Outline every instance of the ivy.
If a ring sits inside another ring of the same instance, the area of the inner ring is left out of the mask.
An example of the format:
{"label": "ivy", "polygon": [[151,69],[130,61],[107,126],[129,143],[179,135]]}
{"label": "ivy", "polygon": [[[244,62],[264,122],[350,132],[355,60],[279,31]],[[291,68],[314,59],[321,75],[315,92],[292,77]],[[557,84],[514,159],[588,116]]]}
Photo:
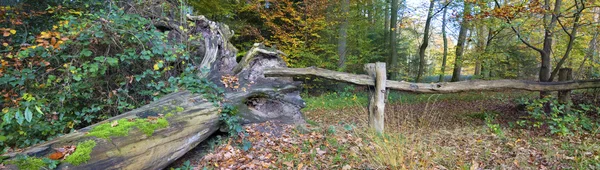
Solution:
{"label": "ivy", "polygon": [[231,136],[237,135],[239,133],[243,132],[242,127],[239,121],[238,110],[238,109],[230,104],[225,104],[222,108],[219,120],[220,120],[222,125],[227,131]]}

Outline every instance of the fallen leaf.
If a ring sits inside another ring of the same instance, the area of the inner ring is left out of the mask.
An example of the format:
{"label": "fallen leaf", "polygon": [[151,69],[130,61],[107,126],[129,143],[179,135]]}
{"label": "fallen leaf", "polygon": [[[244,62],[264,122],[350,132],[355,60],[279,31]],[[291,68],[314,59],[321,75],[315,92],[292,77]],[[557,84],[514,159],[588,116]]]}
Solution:
{"label": "fallen leaf", "polygon": [[303,163],[301,163],[299,164],[297,169],[300,170],[303,168]]}
{"label": "fallen leaf", "polygon": [[348,170],[352,169],[352,166],[348,165],[346,165],[342,167],[342,170]]}
{"label": "fallen leaf", "polygon": [[60,152],[55,152],[53,153],[48,156],[49,158],[50,159],[55,160],[59,160],[64,157],[64,153]]}

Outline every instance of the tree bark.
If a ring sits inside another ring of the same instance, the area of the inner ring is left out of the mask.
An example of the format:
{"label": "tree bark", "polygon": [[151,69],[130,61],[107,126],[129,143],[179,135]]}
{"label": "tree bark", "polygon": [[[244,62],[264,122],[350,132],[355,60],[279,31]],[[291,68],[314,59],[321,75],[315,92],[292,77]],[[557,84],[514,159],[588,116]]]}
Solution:
{"label": "tree bark", "polygon": [[485,48],[486,41],[485,32],[483,27],[481,24],[476,27],[477,35],[477,40],[476,47],[477,53],[480,55],[475,56],[475,70],[474,75],[477,76],[481,76],[482,66],[482,61],[483,56],[486,52],[485,53],[486,47]]}
{"label": "tree bark", "polygon": [[420,44],[419,53],[419,66],[417,76],[415,82],[421,82],[422,77],[425,69],[425,52],[428,46],[429,42],[429,34],[431,22],[432,18],[433,18],[434,0],[430,0],[430,4],[428,9],[428,13],[424,30],[423,39],[421,46]]}
{"label": "tree bark", "polygon": [[390,55],[390,62],[391,60],[390,69],[391,75],[390,79],[397,80],[399,77],[398,59],[397,46],[397,32],[396,32],[398,17],[398,0],[391,0],[391,9],[390,30],[390,50],[391,48]]}
{"label": "tree bark", "polygon": [[441,68],[441,72],[439,78],[439,82],[443,82],[444,80],[447,60],[448,50],[448,44],[446,30],[446,26],[447,22],[446,20],[447,8],[444,8],[443,10],[442,25],[442,29],[443,47],[443,56]]}
{"label": "tree bark", "polygon": [[343,69],[345,65],[347,52],[347,32],[349,21],[348,22],[349,8],[349,0],[343,0],[341,1],[342,15],[342,22],[340,26],[339,32],[338,47],[338,53],[339,57],[338,66],[341,69]]}
{"label": "tree bark", "polygon": [[[384,6],[384,12],[383,10],[384,16],[384,47],[386,47],[384,51],[385,52],[384,54],[385,56],[389,56],[391,54],[391,50],[389,49],[390,45],[390,14],[391,16],[390,7],[391,3],[390,0],[385,0]],[[392,61],[391,62],[391,57],[386,57],[386,62],[388,66],[390,66]]]}
{"label": "tree bark", "polygon": [[[194,22],[196,26],[178,35],[168,37],[184,37],[188,35],[203,35],[204,39],[190,44],[197,44],[198,48],[194,53],[204,56],[197,67],[210,69],[210,72],[201,72],[200,75],[224,90],[221,101],[207,101],[203,94],[194,94],[187,91],[182,91],[170,94],[150,104],[98,123],[59,137],[47,142],[27,148],[20,152],[4,154],[11,159],[20,154],[38,157],[47,157],[54,152],[53,148],[76,145],[80,142],[91,140],[96,141],[96,146],[92,148],[89,160],[77,166],[62,162],[57,169],[160,169],[165,167],[187,152],[220,128],[222,124],[219,120],[223,104],[228,104],[237,108],[241,119],[241,123],[250,123],[277,120],[286,123],[295,123],[304,122],[300,109],[304,107],[304,101],[299,97],[300,84],[289,78],[267,78],[262,74],[264,69],[287,67],[280,55],[280,51],[269,50],[257,43],[238,64],[235,59],[237,50],[228,41],[232,34],[225,25],[210,21],[202,16],[188,16],[189,21]],[[172,115],[165,118],[168,123],[167,127],[155,129],[151,135],[137,128],[131,128],[126,136],[109,136],[108,139],[90,135],[96,126],[111,124],[112,128],[120,125],[112,123],[118,120],[127,121],[138,119],[149,121],[166,115]],[[232,76],[236,78],[235,86],[220,82],[224,76]],[[174,26],[169,29],[177,29],[178,25],[187,23],[177,23],[172,20],[157,22]],[[6,165],[11,169],[15,169],[15,165]]]}
{"label": "tree bark", "polygon": [[462,68],[462,63],[466,36],[469,26],[469,21],[467,17],[469,14],[470,16],[471,8],[471,4],[468,2],[464,2],[464,8],[463,17],[461,23],[461,25],[457,42],[455,56],[455,61],[452,78],[451,81],[453,82],[460,81],[460,77]]}

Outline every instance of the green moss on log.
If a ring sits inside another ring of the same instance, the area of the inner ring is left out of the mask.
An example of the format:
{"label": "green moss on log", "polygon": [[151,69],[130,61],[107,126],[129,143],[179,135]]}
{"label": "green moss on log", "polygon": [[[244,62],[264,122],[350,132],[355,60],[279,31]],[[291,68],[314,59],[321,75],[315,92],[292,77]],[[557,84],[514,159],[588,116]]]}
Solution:
{"label": "green moss on log", "polygon": [[64,162],[77,166],[83,163],[86,163],[91,157],[90,155],[93,149],[96,145],[96,142],[93,140],[86,140],[88,141],[81,142],[78,144],[74,153],[65,158]]}
{"label": "green moss on log", "polygon": [[6,164],[14,165],[19,169],[43,169],[47,167],[47,163],[44,162],[42,158],[24,156],[24,157],[4,162]]}
{"label": "green moss on log", "polygon": [[106,139],[110,139],[110,137],[121,136],[127,136],[130,130],[134,128],[134,127],[146,134],[148,136],[152,136],[155,130],[168,127],[169,122],[165,119],[173,114],[168,114],[165,117],[152,120],[150,119],[134,119],[130,120],[126,119],[119,119],[116,123],[112,122],[102,124],[95,127],[91,130],[89,132],[87,135]]}

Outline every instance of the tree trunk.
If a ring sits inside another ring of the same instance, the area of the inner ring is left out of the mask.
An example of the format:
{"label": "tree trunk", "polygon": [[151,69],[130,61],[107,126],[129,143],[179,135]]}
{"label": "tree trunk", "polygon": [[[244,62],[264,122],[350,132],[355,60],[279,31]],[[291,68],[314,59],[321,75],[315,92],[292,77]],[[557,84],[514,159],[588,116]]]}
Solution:
{"label": "tree trunk", "polygon": [[[389,46],[390,42],[390,16],[391,12],[390,11],[390,7],[391,3],[390,0],[385,0],[384,6],[384,12],[383,10],[384,16],[384,47],[386,47],[384,51],[384,55],[387,56],[388,56],[391,54],[391,50],[389,49],[390,45]],[[389,66],[391,66],[391,57],[386,57],[386,64]]]}
{"label": "tree trunk", "polygon": [[480,54],[476,56],[475,57],[475,70],[474,75],[479,77],[481,76],[482,66],[482,61],[481,61],[484,57],[486,46],[485,48],[486,41],[485,32],[483,27],[480,23],[476,28],[477,33],[477,41],[476,46],[477,54]]}
{"label": "tree trunk", "polygon": [[554,77],[556,77],[556,76],[564,63],[569,57],[571,51],[572,51],[577,34],[578,28],[580,26],[579,23],[581,16],[581,14],[585,9],[583,4],[580,5],[576,0],[576,10],[577,10],[574,15],[574,19],[572,28],[570,33],[567,32],[569,39],[567,46],[567,48],[563,56],[559,62],[557,64],[554,70],[553,70],[549,79],[549,81],[553,81]]}
{"label": "tree trunk", "polygon": [[349,0],[343,0],[341,1],[342,15],[342,22],[340,26],[339,32],[338,47],[338,53],[339,57],[338,66],[339,69],[343,69],[345,65],[347,52],[347,32],[349,21],[348,22],[349,8]]}
{"label": "tree trunk", "polygon": [[391,11],[390,32],[390,50],[391,48],[390,55],[390,60],[391,62],[389,70],[391,71],[391,79],[396,80],[399,78],[398,58],[397,47],[397,36],[396,38],[397,33],[396,31],[398,16],[398,0],[391,0]]}
{"label": "tree trunk", "polygon": [[462,66],[464,49],[466,36],[468,30],[469,24],[469,22],[467,16],[470,15],[471,8],[471,4],[468,2],[464,2],[464,8],[463,17],[461,23],[458,40],[457,40],[455,61],[452,78],[451,81],[453,82],[460,81],[460,78]]}
{"label": "tree trunk", "polygon": [[443,49],[443,56],[441,68],[441,72],[439,78],[439,82],[443,82],[444,81],[446,65],[447,61],[448,49],[448,44],[446,30],[446,26],[447,22],[446,20],[447,8],[445,8],[443,9],[442,26]]}
{"label": "tree trunk", "polygon": [[425,60],[425,52],[429,43],[429,34],[431,22],[432,18],[433,18],[434,0],[430,0],[430,4],[428,9],[428,13],[424,30],[423,41],[419,49],[419,66],[417,76],[415,82],[421,82],[421,81],[425,68],[426,61]]}
{"label": "tree trunk", "polygon": [[[267,68],[282,68],[286,66],[278,51],[267,50],[257,43],[238,64],[235,59],[237,50],[231,44],[227,43],[232,34],[225,25],[207,20],[204,16],[188,16],[188,20],[195,23],[196,27],[190,28],[189,31],[177,30],[181,24],[172,19],[156,19],[156,23],[176,31],[172,31],[169,37],[182,37],[203,35],[204,39],[189,44],[199,44],[195,54],[204,56],[197,68],[207,68],[211,71],[199,73],[220,88],[224,88],[224,94],[205,94],[222,96],[223,101],[208,101],[204,94],[194,94],[187,91],[182,91],[170,94],[150,104],[76,131],[76,132],[57,137],[50,141],[27,148],[20,152],[4,154],[11,159],[20,154],[38,157],[47,157],[54,152],[52,148],[60,148],[77,144],[86,141],[93,141],[97,144],[91,149],[89,160],[84,160],[82,164],[74,165],[64,162],[60,163],[57,169],[162,169],[194,147],[214,132],[220,129],[222,124],[219,120],[224,105],[231,105],[238,109],[242,123],[262,122],[268,120],[277,120],[289,123],[304,122],[300,109],[305,105],[299,94],[300,84],[289,78],[265,78],[262,71]],[[126,135],[117,135],[108,132],[113,128],[118,128],[126,126],[127,131],[121,131]],[[221,82],[223,76],[233,76],[235,80],[229,84]],[[157,128],[145,129],[145,122],[149,125]],[[16,169],[15,165],[5,165],[11,169]],[[126,124],[133,121],[135,125],[127,126]],[[213,86],[207,86],[205,90],[213,89]],[[104,131],[95,127],[105,127]],[[159,127],[158,122],[162,122]]]}
{"label": "tree trunk", "polygon": [[[556,0],[554,7],[554,13],[544,13],[544,22],[549,24],[545,27],[545,31],[542,51],[540,52],[541,60],[541,64],[539,76],[539,82],[551,82],[552,80],[550,79],[551,75],[551,68],[552,70],[551,61],[552,50],[553,34],[554,28],[560,14],[560,9],[562,0]],[[550,11],[550,0],[545,0],[545,7],[547,11]],[[547,92],[542,91],[540,94],[540,98],[543,98],[551,94]]]}
{"label": "tree trunk", "polygon": [[[581,76],[583,76],[583,71],[585,64],[587,60],[593,61],[593,57],[596,53],[597,41],[599,34],[600,29],[596,28],[592,30],[594,30],[594,34],[592,40],[591,38],[585,57],[584,55],[584,59],[577,70],[574,77],[576,79],[581,79]],[[596,23],[600,22],[600,11],[598,7],[597,7],[593,9],[594,14],[594,22]]]}

